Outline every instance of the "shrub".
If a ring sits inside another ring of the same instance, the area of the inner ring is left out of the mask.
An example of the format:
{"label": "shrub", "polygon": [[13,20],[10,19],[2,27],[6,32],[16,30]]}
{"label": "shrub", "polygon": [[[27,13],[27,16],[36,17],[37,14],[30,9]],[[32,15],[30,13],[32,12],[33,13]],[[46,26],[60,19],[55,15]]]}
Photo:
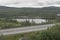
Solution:
{"label": "shrub", "polygon": [[34,33],[34,35],[31,35],[29,38],[29,40],[60,40],[60,25],[57,25],[51,28],[48,28],[47,30],[40,32]]}

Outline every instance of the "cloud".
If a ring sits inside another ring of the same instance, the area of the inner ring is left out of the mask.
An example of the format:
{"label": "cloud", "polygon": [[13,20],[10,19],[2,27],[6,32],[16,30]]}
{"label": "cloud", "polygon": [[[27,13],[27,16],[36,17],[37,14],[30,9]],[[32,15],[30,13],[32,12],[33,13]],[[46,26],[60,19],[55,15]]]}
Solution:
{"label": "cloud", "polygon": [[59,7],[60,3],[60,0],[0,0],[0,5],[13,7],[18,7],[27,6],[25,7],[34,6],[51,6],[52,5],[57,6],[58,5]]}

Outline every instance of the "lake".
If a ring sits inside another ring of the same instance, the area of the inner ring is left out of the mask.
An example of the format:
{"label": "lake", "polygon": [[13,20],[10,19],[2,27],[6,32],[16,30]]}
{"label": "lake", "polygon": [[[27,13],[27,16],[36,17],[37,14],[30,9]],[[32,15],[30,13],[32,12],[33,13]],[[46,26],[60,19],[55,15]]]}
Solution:
{"label": "lake", "polygon": [[32,23],[33,22],[35,22],[37,24],[46,23],[47,20],[45,19],[14,19],[12,20],[17,20],[19,22],[23,22],[27,20],[28,21]]}

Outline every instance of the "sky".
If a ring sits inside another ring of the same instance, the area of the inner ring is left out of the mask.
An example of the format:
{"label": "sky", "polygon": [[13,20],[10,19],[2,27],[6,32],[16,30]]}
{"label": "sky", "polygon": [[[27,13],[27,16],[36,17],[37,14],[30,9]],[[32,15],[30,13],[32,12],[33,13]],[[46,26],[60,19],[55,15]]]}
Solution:
{"label": "sky", "polygon": [[4,6],[15,7],[38,7],[51,6],[56,6],[60,7],[60,0],[0,0],[0,6]]}

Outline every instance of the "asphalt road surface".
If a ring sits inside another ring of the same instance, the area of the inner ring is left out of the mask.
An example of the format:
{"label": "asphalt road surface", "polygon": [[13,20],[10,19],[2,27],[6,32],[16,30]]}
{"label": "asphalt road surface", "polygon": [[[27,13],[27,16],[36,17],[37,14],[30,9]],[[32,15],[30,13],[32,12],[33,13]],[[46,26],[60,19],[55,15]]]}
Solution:
{"label": "asphalt road surface", "polygon": [[17,28],[6,29],[0,30],[0,35],[10,35],[17,34],[30,32],[37,31],[45,30],[49,27],[51,27],[55,25],[56,24],[48,24],[44,25],[34,26],[23,27]]}

